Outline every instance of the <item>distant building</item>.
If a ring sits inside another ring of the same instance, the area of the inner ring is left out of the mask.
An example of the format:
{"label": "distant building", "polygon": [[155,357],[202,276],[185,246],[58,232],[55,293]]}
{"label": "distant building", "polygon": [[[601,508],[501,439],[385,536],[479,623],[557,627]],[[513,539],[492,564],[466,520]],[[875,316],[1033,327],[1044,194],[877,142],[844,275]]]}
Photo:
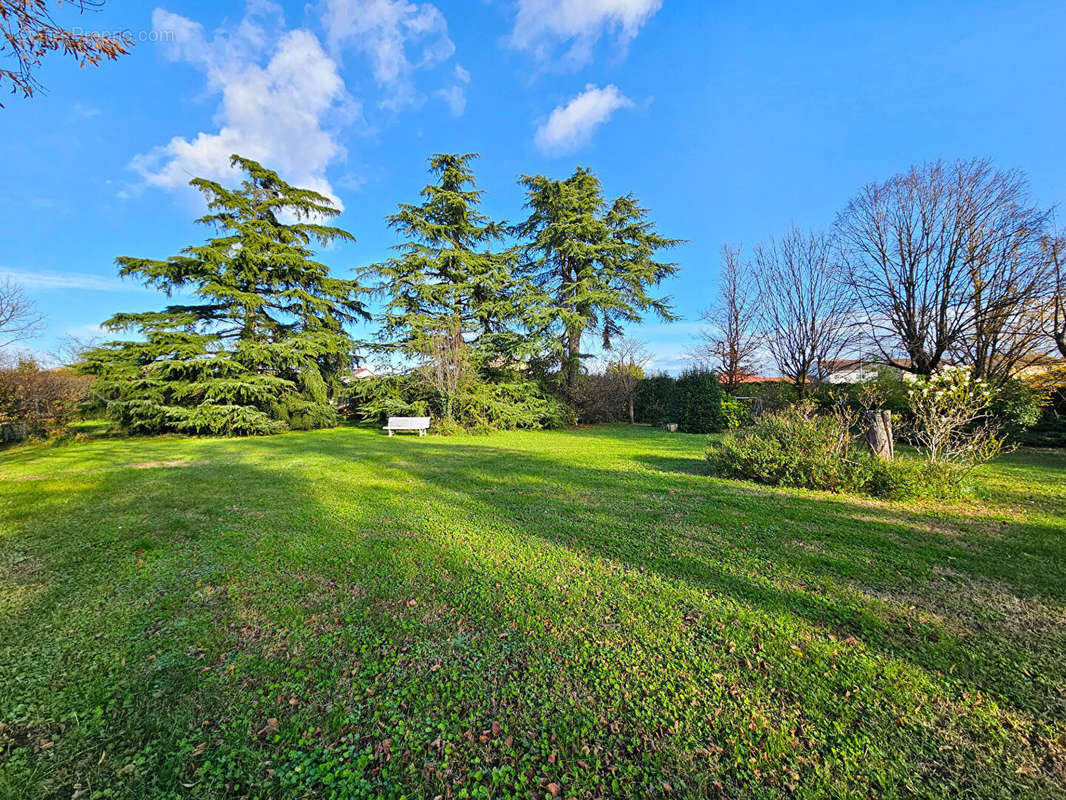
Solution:
{"label": "distant building", "polygon": [[828,360],[821,365],[826,374],[825,381],[834,384],[851,383],[860,383],[875,379],[882,370],[886,369],[885,365],[862,359]]}
{"label": "distant building", "polygon": [[1034,358],[1016,366],[1012,373],[1014,377],[1021,379],[1038,376],[1048,372],[1060,370],[1066,368],[1066,358],[1049,355],[1042,355]]}
{"label": "distant building", "polygon": [[374,373],[369,369],[365,367],[360,367],[351,373],[350,378],[353,379],[361,379],[375,376]]}
{"label": "distant building", "polygon": [[[824,381],[831,384],[862,383],[876,379],[880,375],[886,373],[899,377],[906,381],[914,381],[917,375],[904,369],[912,364],[909,358],[894,359],[895,364],[889,364],[885,362],[872,359],[850,359],[825,361],[822,365],[825,375]],[[941,360],[941,367],[948,367],[955,366],[951,362]]]}

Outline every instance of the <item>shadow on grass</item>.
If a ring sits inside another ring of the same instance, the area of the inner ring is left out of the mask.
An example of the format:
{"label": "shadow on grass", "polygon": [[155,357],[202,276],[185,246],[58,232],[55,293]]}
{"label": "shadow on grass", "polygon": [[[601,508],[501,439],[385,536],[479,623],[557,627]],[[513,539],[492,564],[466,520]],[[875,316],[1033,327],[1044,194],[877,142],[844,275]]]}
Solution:
{"label": "shadow on grass", "polygon": [[644,455],[635,457],[635,461],[642,464],[652,470],[660,472],[699,475],[705,475],[709,473],[705,458],[690,458],[679,456],[663,456]]}
{"label": "shadow on grass", "polygon": [[[1063,633],[1039,620],[1003,616],[995,598],[1030,609],[1061,609],[1066,589],[1061,508],[1046,513],[1053,523],[978,519],[958,510],[913,511],[903,506],[773,489],[706,478],[683,440],[583,428],[579,437],[611,451],[608,458],[574,460],[575,450],[550,453],[500,445],[498,439],[399,439],[348,430],[231,441],[149,440],[132,454],[116,445],[92,449],[89,471],[6,484],[0,523],[13,532],[0,541],[5,577],[26,587],[0,618],[5,674],[24,676],[3,704],[6,717],[37,706],[42,721],[64,708],[85,715],[98,706],[118,708],[87,743],[152,741],[159,760],[135,780],[119,778],[120,761],[98,764],[92,748],[51,778],[64,791],[80,780],[150,794],[194,778],[196,739],[185,732],[209,718],[212,741],[233,739],[233,769],[267,786],[264,762],[282,756],[307,729],[352,727],[369,737],[379,720],[454,715],[446,728],[466,757],[481,757],[461,740],[463,730],[491,724],[484,705],[567,742],[583,721],[637,703],[612,687],[615,667],[570,648],[569,676],[552,650],[561,634],[546,628],[519,642],[508,638],[516,627],[554,615],[604,640],[616,635],[607,619],[625,592],[643,600],[636,613],[667,613],[677,597],[693,605],[708,593],[737,604],[771,637],[778,621],[792,619],[862,642],[873,658],[899,659],[931,674],[958,697],[977,688],[1010,710],[1019,709],[1054,726],[1062,723]],[[320,676],[339,682],[343,665],[353,690],[338,699],[333,683],[321,706],[349,708],[329,725],[311,700],[302,700],[287,722],[272,694],[263,707],[253,694],[272,681],[294,697]],[[616,564],[633,573],[608,599],[587,594],[575,610],[561,593],[556,574],[611,574]],[[696,675],[737,664],[725,651],[730,635],[708,626],[682,629],[685,636],[709,636],[717,649],[694,650],[709,664],[683,664]],[[657,655],[658,617],[649,632],[638,617],[626,647],[667,672],[680,655]],[[244,741],[270,715],[282,716],[283,746]],[[589,693],[584,712],[566,701],[551,719],[555,680]],[[742,699],[718,698],[719,727],[746,726]],[[812,719],[820,758],[832,757],[834,721]],[[296,673],[267,654],[278,647],[307,652]],[[639,764],[628,743],[596,739],[620,761]],[[667,770],[685,742],[649,758],[650,769]],[[463,655],[452,685],[431,667]],[[536,558],[553,547],[573,555],[566,568]],[[776,704],[756,680],[745,689],[768,707]],[[725,767],[726,785],[745,786],[741,767]],[[356,654],[373,694],[367,697],[351,666]],[[501,674],[521,683],[528,697],[508,695]],[[229,671],[239,656],[254,662],[259,673]],[[331,627],[307,621],[313,611],[345,622]],[[78,748],[78,734],[65,731],[60,748]],[[694,718],[698,734],[720,730]],[[309,625],[315,636],[291,638]],[[18,453],[23,467],[37,455]]]}

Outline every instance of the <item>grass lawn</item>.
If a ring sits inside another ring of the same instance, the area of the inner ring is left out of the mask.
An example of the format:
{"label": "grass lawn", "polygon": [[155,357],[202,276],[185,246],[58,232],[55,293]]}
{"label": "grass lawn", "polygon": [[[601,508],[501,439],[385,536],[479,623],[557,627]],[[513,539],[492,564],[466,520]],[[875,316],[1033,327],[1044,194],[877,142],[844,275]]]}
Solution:
{"label": "grass lawn", "polygon": [[904,505],[712,479],[700,474],[705,438],[607,425],[582,430],[418,439],[353,428],[253,439],[103,439],[61,446],[25,446],[0,453],[0,798],[417,797],[1062,797],[1066,791],[1066,453],[1013,453],[982,472],[977,496],[949,505]]}

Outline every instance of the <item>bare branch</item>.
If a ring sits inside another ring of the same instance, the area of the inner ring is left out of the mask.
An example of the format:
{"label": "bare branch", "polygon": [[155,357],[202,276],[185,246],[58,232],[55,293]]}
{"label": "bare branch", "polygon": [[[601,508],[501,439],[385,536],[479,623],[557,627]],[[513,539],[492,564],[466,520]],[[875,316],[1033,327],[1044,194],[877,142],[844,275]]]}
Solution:
{"label": "bare branch", "polygon": [[[0,55],[14,60],[14,69],[0,69],[0,86],[6,80],[11,82],[11,93],[31,97],[42,88],[34,73],[49,52],[59,52],[74,57],[81,67],[98,64],[104,60],[113,60],[128,53],[133,43],[127,34],[106,35],[94,33],[76,33],[63,27],[53,19],[46,0],[0,0]],[[101,7],[104,0],[73,0],[69,3],[83,12]]]}
{"label": "bare branch", "polygon": [[838,281],[833,256],[835,248],[832,238],[824,234],[807,234],[794,227],[779,242],[772,239],[755,247],[754,266],[759,288],[760,323],[763,339],[780,372],[794,383],[801,398],[805,395],[809,380],[823,378],[828,362],[836,360],[854,344],[855,335],[850,297],[846,286]]}
{"label": "bare branch", "polygon": [[17,342],[31,338],[39,331],[43,323],[43,317],[38,313],[34,304],[25,294],[21,287],[9,280],[0,282],[0,348],[7,347]]}
{"label": "bare branch", "polygon": [[723,387],[728,393],[734,393],[741,382],[754,373],[760,345],[758,299],[758,288],[749,266],[743,262],[740,246],[724,245],[722,249],[722,266],[719,282],[719,296],[716,303],[701,315],[709,327],[700,333],[701,342],[694,349],[693,356],[719,374]]}
{"label": "bare branch", "polygon": [[1039,242],[1048,217],[1032,208],[1025,179],[1019,172],[995,170],[987,160],[937,162],[911,168],[908,172],[864,187],[838,218],[836,228],[841,246],[842,279],[849,284],[862,312],[872,348],[886,363],[917,374],[930,375],[951,355],[968,360],[980,375],[1008,374],[1026,355],[1035,338],[1027,304],[1041,295],[1047,274],[1039,256]]}

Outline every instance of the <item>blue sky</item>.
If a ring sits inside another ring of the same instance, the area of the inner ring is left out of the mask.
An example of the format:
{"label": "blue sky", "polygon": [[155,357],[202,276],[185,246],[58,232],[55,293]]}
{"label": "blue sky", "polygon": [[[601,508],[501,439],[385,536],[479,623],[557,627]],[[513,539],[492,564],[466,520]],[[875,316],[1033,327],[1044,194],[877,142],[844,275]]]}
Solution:
{"label": "blue sky", "polygon": [[262,160],[292,181],[330,192],[344,204],[341,222],[359,241],[322,255],[336,273],[383,259],[396,240],[383,221],[399,202],[413,202],[426,179],[425,160],[436,151],[480,152],[477,171],[488,214],[513,220],[523,214],[516,176],[536,172],[564,178],[580,163],[597,171],[610,195],[634,191],[650,209],[664,234],[689,240],[672,254],[682,271],[664,287],[684,321],[635,327],[631,334],[650,343],[658,367],[677,369],[714,291],[720,246],[728,241],[751,244],[790,226],[827,227],[857,187],[927,159],[979,156],[1028,173],[1036,201],[1050,207],[1066,200],[1066,47],[1066,2],[1038,2],[715,2],[696,0],[446,0],[314,0],[302,3],[111,0],[99,14],[57,13],[59,20],[91,30],[129,29],[138,43],[132,55],[92,70],[52,56],[38,73],[48,92],[29,100],[7,95],[0,118],[0,272],[24,284],[48,320],[33,348],[49,352],[68,333],[86,337],[112,312],[160,307],[163,297],[116,279],[113,259],[120,255],[164,257],[205,236],[191,221],[202,208],[184,184],[195,174],[223,178],[230,151]]}

